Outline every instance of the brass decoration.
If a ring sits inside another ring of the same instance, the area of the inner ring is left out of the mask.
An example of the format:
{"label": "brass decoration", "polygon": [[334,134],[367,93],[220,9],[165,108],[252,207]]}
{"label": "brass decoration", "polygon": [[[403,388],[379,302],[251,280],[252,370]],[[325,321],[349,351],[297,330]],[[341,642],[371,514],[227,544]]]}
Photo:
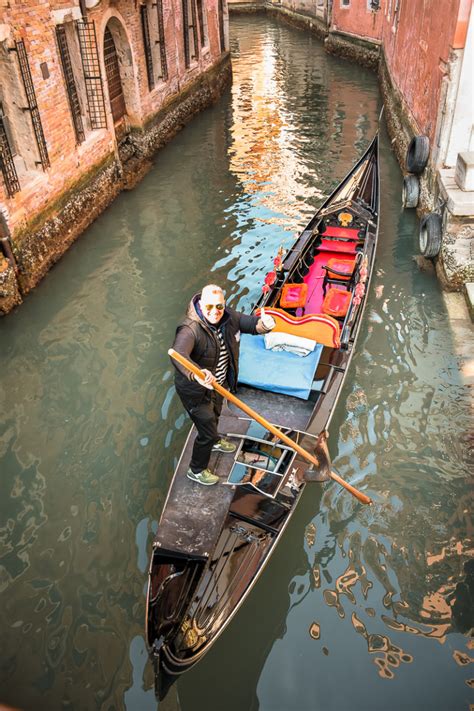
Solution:
{"label": "brass decoration", "polygon": [[350,213],[346,212],[340,212],[338,216],[338,220],[341,226],[343,227],[347,227],[351,224],[353,220],[353,216]]}

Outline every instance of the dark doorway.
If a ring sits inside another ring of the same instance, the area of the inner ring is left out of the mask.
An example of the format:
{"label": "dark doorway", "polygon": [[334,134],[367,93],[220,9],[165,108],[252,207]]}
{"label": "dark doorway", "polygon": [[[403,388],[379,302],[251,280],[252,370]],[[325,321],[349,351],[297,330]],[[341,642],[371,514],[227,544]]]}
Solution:
{"label": "dark doorway", "polygon": [[116,49],[113,37],[108,27],[105,29],[104,42],[104,60],[106,72],[109,95],[113,119],[115,123],[119,122],[122,117],[126,114],[126,106],[122,86]]}

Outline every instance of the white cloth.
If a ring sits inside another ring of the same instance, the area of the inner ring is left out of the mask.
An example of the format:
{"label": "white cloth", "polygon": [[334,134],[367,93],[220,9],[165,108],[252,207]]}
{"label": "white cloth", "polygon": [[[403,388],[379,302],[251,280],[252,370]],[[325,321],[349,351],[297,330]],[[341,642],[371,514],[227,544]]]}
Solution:
{"label": "white cloth", "polygon": [[314,340],[286,333],[278,332],[272,332],[264,335],[265,344],[265,348],[274,351],[287,351],[302,357],[306,356],[314,350],[317,344]]}
{"label": "white cloth", "polygon": [[273,329],[276,325],[275,321],[272,316],[265,313],[261,316],[261,322],[264,328],[269,331]]}

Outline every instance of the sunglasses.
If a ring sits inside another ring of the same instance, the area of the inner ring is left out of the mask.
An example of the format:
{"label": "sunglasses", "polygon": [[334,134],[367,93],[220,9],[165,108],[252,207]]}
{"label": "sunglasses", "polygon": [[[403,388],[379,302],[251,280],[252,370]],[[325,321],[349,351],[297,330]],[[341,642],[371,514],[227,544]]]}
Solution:
{"label": "sunglasses", "polygon": [[204,309],[209,312],[210,310],[211,312],[213,308],[219,311],[223,311],[225,307],[225,303],[219,303],[217,304],[210,304],[204,305]]}

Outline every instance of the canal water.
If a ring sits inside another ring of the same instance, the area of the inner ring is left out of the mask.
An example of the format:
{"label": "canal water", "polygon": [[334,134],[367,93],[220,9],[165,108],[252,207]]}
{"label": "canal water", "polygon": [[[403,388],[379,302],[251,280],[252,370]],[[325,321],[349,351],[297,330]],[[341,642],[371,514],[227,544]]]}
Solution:
{"label": "canal water", "polygon": [[[365,149],[376,129],[381,103],[375,75],[353,64],[327,55],[317,38],[262,16],[232,18],[233,87],[217,104],[193,120],[156,158],[155,167],[132,192],[122,194],[72,248],[20,308],[0,323],[0,623],[1,645],[0,701],[27,711],[150,711],[157,708],[144,640],[146,570],[151,543],[171,475],[189,426],[173,388],[171,368],[166,352],[190,296],[209,280],[224,285],[231,305],[248,310],[257,298],[278,246],[290,247],[295,234]],[[373,507],[363,507],[335,484],[309,486],[283,540],[243,609],[203,661],[181,679],[160,707],[164,711],[269,711],[468,710],[473,700],[473,611],[474,579],[468,447],[469,404],[440,291],[433,273],[419,271],[415,263],[417,222],[413,211],[401,211],[401,177],[384,126],[381,132],[382,217],[377,264],[357,351],[331,426],[330,446],[337,472],[374,498]]]}

